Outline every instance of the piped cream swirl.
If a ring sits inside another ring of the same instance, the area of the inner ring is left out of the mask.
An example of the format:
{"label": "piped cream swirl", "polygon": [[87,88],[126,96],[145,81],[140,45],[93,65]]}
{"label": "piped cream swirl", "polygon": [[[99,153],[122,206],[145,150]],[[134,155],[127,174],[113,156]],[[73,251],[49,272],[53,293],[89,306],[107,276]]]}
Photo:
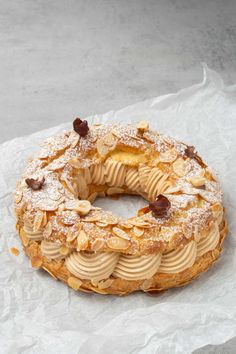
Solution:
{"label": "piped cream swirl", "polygon": [[114,270],[119,258],[119,254],[114,252],[106,253],[96,253],[74,252],[67,258],[65,264],[67,268],[71,273],[79,278],[84,279],[89,279],[99,281],[110,277]]}
{"label": "piped cream swirl", "polygon": [[62,254],[60,252],[60,246],[59,244],[54,242],[50,242],[43,240],[41,243],[41,251],[42,255],[49,259],[59,260],[59,259],[63,258]]}
{"label": "piped cream swirl", "polygon": [[175,250],[163,255],[160,267],[158,271],[160,273],[167,273],[171,274],[174,273],[178,273],[185,270],[186,269],[191,267],[194,263],[196,258],[197,252],[197,245],[195,241],[190,241],[189,243],[180,250]]}
{"label": "piped cream swirl", "polygon": [[158,194],[163,193],[166,189],[170,187],[171,183],[167,181],[168,177],[168,175],[163,173],[160,169],[156,168],[153,168],[147,180],[146,189],[148,196],[150,200],[154,200]]}
{"label": "piped cream swirl", "polygon": [[139,179],[140,185],[142,189],[142,190],[146,192],[146,184],[150,171],[151,173],[151,168],[145,165],[140,165],[139,168],[138,173],[139,171]]}
{"label": "piped cream swirl", "polygon": [[113,273],[114,277],[120,278],[128,280],[135,280],[148,279],[152,277],[158,270],[161,260],[162,255],[159,253],[152,255],[135,256],[129,255],[122,255],[119,260]]}
{"label": "piped cream swirl", "polygon": [[100,164],[91,166],[90,171],[91,175],[91,179],[92,183],[97,185],[101,185],[105,184],[106,180],[105,179],[105,168],[103,164],[102,163]]}
{"label": "piped cream swirl", "polygon": [[211,250],[215,249],[219,241],[220,237],[219,228],[217,223],[218,222],[214,223],[208,235],[204,238],[199,241],[197,245],[197,257],[201,257],[204,254]]}
{"label": "piped cream swirl", "polygon": [[113,159],[108,158],[105,163],[105,171],[106,183],[111,186],[114,186],[119,187],[123,186],[125,182],[126,172],[126,166],[120,162],[112,160]]}
{"label": "piped cream swirl", "polygon": [[138,191],[140,189],[139,176],[138,170],[135,168],[131,168],[129,169],[128,169],[126,174],[125,183],[128,188],[133,191]]}
{"label": "piped cream swirl", "polygon": [[25,223],[23,227],[23,229],[25,232],[28,238],[35,241],[39,241],[43,239],[43,231],[42,229],[35,231],[33,231],[33,227],[29,224]]}

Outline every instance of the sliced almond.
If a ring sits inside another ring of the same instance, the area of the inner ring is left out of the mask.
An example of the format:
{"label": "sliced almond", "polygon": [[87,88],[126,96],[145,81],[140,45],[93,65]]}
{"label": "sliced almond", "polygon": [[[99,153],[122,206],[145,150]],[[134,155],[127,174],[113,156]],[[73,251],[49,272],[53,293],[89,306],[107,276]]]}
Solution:
{"label": "sliced almond", "polygon": [[103,222],[100,221],[96,222],[96,225],[100,227],[107,227],[109,224],[107,222]]}
{"label": "sliced almond", "polygon": [[21,201],[23,197],[23,192],[21,190],[17,190],[15,193],[14,198],[16,204],[19,204]]}
{"label": "sliced almond", "polygon": [[42,222],[42,226],[44,227],[47,223],[47,214],[45,210]]}
{"label": "sliced almond", "polygon": [[134,226],[133,231],[135,235],[135,236],[140,237],[143,235],[144,231],[144,230],[136,226]]}
{"label": "sliced almond", "polygon": [[77,236],[77,232],[76,234],[75,230],[73,230],[70,228],[67,234],[66,238],[67,242],[71,242],[74,241]]}
{"label": "sliced almond", "polygon": [[88,188],[86,180],[82,174],[80,174],[77,176],[78,186],[78,194],[81,199],[87,199],[87,198],[89,194],[89,188]]}
{"label": "sliced almond", "polygon": [[102,281],[98,282],[98,288],[101,289],[105,289],[110,287],[114,281],[113,279],[109,279]]}
{"label": "sliced almond", "polygon": [[81,230],[79,233],[78,237],[77,235],[77,251],[86,250],[88,246],[88,242],[89,240],[88,236],[84,230]]}
{"label": "sliced almond", "polygon": [[31,263],[32,267],[37,268],[41,266],[42,264],[42,258],[39,256],[35,256],[31,258]]}
{"label": "sliced almond", "polygon": [[18,256],[20,252],[19,251],[17,248],[13,247],[12,248],[11,246],[10,251],[14,256]]}
{"label": "sliced almond", "polygon": [[39,210],[39,212],[38,210],[34,218],[33,228],[33,232],[38,232],[36,231],[40,230],[44,216],[44,212],[43,212]]}
{"label": "sliced almond", "polygon": [[82,281],[80,279],[73,277],[69,277],[67,281],[68,285],[72,288],[77,291],[81,286],[82,285]]}
{"label": "sliced almond", "polygon": [[46,238],[50,237],[50,236],[52,233],[53,228],[52,227],[52,223],[49,221],[46,226],[43,233],[43,236]]}
{"label": "sliced almond", "polygon": [[137,124],[137,127],[138,131],[143,132],[145,132],[149,130],[149,123],[147,121],[143,120],[141,121]]}
{"label": "sliced almond", "polygon": [[21,228],[19,233],[22,241],[23,246],[27,247],[26,246],[28,245],[29,241],[29,239],[27,235],[23,229],[24,228]]}
{"label": "sliced almond", "polygon": [[115,237],[112,237],[107,240],[107,244],[109,248],[117,250],[123,250],[127,249],[130,245],[129,241],[125,239],[123,239],[119,237],[113,236]]}
{"label": "sliced almond", "polygon": [[96,280],[92,279],[91,282],[91,284],[95,287],[99,286],[98,285],[98,280],[94,279]]}
{"label": "sliced almond", "polygon": [[68,161],[69,165],[77,169],[81,169],[80,168],[81,165],[79,160],[75,157],[72,158]]}
{"label": "sliced almond", "polygon": [[64,246],[61,246],[59,250],[60,254],[65,256],[66,255],[70,252],[69,251],[68,247]]}
{"label": "sliced almond", "polygon": [[150,225],[149,223],[142,220],[138,220],[136,217],[136,219],[130,220],[129,221],[132,225],[143,228],[147,228],[151,226]]}
{"label": "sliced almond", "polygon": [[92,250],[96,252],[97,251],[101,250],[104,246],[105,242],[103,239],[97,239],[92,243],[91,248]]}
{"label": "sliced almond", "polygon": [[115,235],[121,238],[126,240],[130,240],[130,238],[128,234],[123,230],[117,227],[113,227],[112,230]]}
{"label": "sliced almond", "polygon": [[200,177],[196,176],[198,177],[192,177],[187,180],[195,187],[199,187],[205,184],[205,179],[204,177]]}
{"label": "sliced almond", "polygon": [[171,149],[164,152],[161,152],[159,158],[161,162],[163,162],[167,163],[175,161],[177,157],[177,152],[173,149]]}
{"label": "sliced almond", "polygon": [[106,190],[107,195],[120,194],[124,193],[124,189],[116,187],[110,187],[112,188],[108,188],[107,192]]}
{"label": "sliced almond", "polygon": [[110,149],[108,148],[110,147],[104,144],[104,140],[102,139],[98,139],[96,143],[97,150],[99,154],[99,155],[104,156],[106,156],[108,153]]}
{"label": "sliced almond", "polygon": [[183,177],[184,176],[189,172],[190,168],[190,163],[189,165],[188,160],[184,160],[184,159],[180,157],[174,162],[172,166],[173,166],[173,170],[179,177]]}
{"label": "sliced almond", "polygon": [[120,223],[121,226],[127,229],[132,229],[133,227],[133,225],[127,222],[127,224],[125,221],[124,223]]}
{"label": "sliced almond", "polygon": [[147,290],[151,287],[152,281],[152,279],[148,279],[144,280],[144,281],[141,286],[141,289],[145,291],[146,290]]}

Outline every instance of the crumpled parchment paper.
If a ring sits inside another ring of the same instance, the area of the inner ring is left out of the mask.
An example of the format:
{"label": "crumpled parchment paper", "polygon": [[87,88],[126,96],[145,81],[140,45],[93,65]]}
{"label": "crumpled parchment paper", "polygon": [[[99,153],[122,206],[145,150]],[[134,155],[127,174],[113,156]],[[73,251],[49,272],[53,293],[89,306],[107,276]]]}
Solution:
{"label": "crumpled parchment paper", "polygon": [[[150,296],[140,293],[124,297],[103,296],[77,293],[40,271],[33,270],[23,252],[14,227],[14,216],[12,208],[12,193],[16,182],[24,168],[26,158],[38,149],[37,145],[45,138],[71,126],[71,122],[67,124],[39,132],[35,134],[6,142],[0,145],[0,328],[0,353],[18,354],[51,354],[98,353],[102,354],[131,353],[190,353],[194,350],[208,344],[220,344],[236,335],[236,224],[235,211],[236,189],[236,86],[225,87],[219,75],[205,67],[203,82],[182,90],[177,93],[158,97],[132,105],[121,110],[89,118],[90,122],[124,121],[133,122],[142,119],[149,120],[152,128],[180,139],[191,145],[195,145],[208,164],[217,171],[222,184],[229,223],[230,234],[225,243],[225,250],[220,260],[211,270],[186,287],[168,291],[158,296]],[[118,212],[134,213],[137,208],[136,202],[130,197],[112,204],[112,208]],[[20,254],[17,258],[8,252],[9,248],[14,246],[20,249]],[[105,201],[104,207],[109,208],[109,202]]]}

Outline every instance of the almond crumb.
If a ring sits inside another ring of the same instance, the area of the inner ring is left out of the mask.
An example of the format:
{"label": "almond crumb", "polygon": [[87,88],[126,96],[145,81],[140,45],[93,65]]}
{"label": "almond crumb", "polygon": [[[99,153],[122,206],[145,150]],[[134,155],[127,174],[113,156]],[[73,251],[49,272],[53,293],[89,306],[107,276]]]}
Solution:
{"label": "almond crumb", "polygon": [[14,256],[18,256],[20,252],[19,251],[17,248],[13,247],[9,249],[11,250],[10,251]]}

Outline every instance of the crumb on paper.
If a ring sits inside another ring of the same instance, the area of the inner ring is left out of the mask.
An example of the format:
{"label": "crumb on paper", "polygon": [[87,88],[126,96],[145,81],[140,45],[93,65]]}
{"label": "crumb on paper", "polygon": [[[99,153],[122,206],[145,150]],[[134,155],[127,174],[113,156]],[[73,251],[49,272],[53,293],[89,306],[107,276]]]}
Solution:
{"label": "crumb on paper", "polygon": [[10,251],[14,256],[18,256],[20,252],[19,251],[17,248],[13,247],[9,249],[11,250]]}

